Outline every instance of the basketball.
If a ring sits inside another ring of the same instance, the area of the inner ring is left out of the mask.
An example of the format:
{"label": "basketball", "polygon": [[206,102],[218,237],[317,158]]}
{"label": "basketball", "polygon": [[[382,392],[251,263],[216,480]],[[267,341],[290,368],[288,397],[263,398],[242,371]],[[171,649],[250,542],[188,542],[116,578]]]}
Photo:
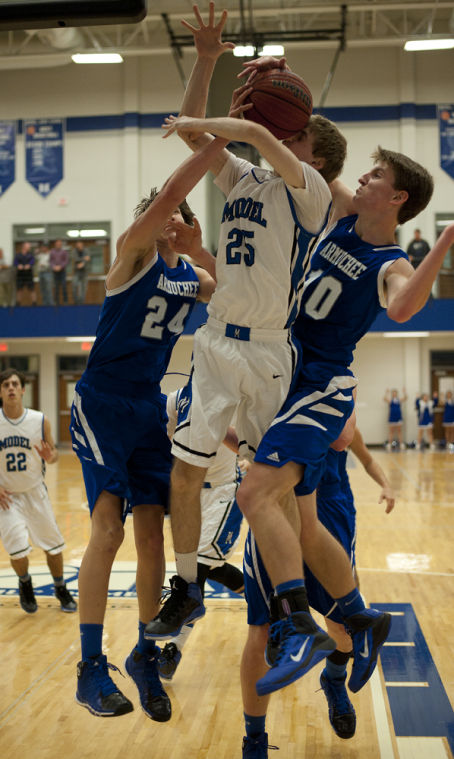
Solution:
{"label": "basketball", "polygon": [[251,84],[253,88],[245,103],[251,102],[254,107],[244,112],[244,117],[267,128],[277,139],[284,139],[291,136],[305,128],[312,113],[312,95],[306,83],[299,76],[292,72],[284,69],[271,69],[256,75]]}

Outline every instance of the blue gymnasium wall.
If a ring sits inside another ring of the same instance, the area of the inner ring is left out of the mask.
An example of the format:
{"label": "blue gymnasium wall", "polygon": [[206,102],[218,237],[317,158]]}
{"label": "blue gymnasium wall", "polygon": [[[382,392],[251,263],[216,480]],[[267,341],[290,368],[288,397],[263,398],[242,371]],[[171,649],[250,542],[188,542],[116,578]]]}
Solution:
{"label": "blue gymnasium wall", "polygon": [[[27,338],[77,337],[95,335],[101,306],[96,305],[84,305],[80,306],[36,307],[0,308],[0,339]],[[454,299],[435,300],[431,299],[422,310],[406,323],[399,324],[390,320],[383,311],[372,325],[371,332],[380,332],[436,331],[445,332],[454,330]],[[183,334],[193,334],[197,327],[206,320],[206,304],[197,304]]]}

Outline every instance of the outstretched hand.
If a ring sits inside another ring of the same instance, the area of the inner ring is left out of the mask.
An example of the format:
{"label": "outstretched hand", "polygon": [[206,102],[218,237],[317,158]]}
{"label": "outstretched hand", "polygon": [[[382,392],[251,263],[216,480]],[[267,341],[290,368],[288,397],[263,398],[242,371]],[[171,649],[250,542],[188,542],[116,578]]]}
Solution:
{"label": "outstretched hand", "polygon": [[233,91],[228,116],[235,118],[240,118],[245,111],[249,110],[253,107],[253,103],[249,102],[244,102],[252,90],[253,89],[247,82]]}
{"label": "outstretched hand", "polygon": [[181,21],[182,25],[186,27],[194,36],[194,43],[199,57],[211,58],[215,60],[228,50],[234,49],[235,45],[231,42],[222,42],[222,32],[228,15],[226,10],[222,10],[220,21],[215,25],[215,2],[209,2],[209,19],[207,24],[204,23],[197,4],[193,6],[194,13],[199,27],[194,26],[185,20]]}
{"label": "outstretched hand", "polygon": [[250,85],[257,74],[272,69],[281,69],[290,70],[290,67],[287,65],[285,56],[279,59],[272,56],[263,56],[253,60],[245,62],[242,64],[244,68],[236,77],[241,78],[247,76],[248,78],[246,83]]}
{"label": "outstretched hand", "polygon": [[[166,134],[163,135],[164,139],[177,131],[197,133],[197,131],[194,127],[194,123],[201,120],[187,116],[180,116],[176,117],[170,114],[165,120],[164,124],[162,124],[161,128],[166,130]],[[202,133],[203,129],[198,131],[198,133]]]}
{"label": "outstretched hand", "polygon": [[171,249],[175,252],[187,255],[197,262],[197,255],[200,251],[202,246],[202,235],[200,226],[196,217],[193,217],[193,226],[181,221],[169,221],[163,229],[167,234],[167,241]]}

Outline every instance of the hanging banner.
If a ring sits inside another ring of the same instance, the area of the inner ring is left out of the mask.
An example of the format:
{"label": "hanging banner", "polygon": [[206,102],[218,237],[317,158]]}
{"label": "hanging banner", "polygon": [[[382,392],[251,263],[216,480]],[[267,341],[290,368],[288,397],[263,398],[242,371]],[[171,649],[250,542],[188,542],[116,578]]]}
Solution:
{"label": "hanging banner", "polygon": [[25,147],[26,153],[26,180],[45,198],[63,178],[63,140],[64,126],[63,119],[37,119],[37,120],[24,120]]}
{"label": "hanging banner", "polygon": [[16,133],[16,121],[0,121],[0,198],[9,187],[15,180],[15,155]]}
{"label": "hanging banner", "polygon": [[450,177],[454,179],[454,105],[443,105],[438,107],[440,138],[440,163],[441,167]]}

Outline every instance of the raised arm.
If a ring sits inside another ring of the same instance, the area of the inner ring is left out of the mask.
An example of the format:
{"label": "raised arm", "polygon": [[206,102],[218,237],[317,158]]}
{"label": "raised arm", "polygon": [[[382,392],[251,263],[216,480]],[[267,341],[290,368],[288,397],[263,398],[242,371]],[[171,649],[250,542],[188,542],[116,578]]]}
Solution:
{"label": "raised arm", "polygon": [[386,513],[390,513],[394,507],[395,503],[395,494],[384,472],[376,460],[372,456],[366,445],[358,428],[356,426],[352,442],[350,445],[350,449],[359,460],[368,474],[382,489],[379,498],[379,503],[386,500]]}
{"label": "raised arm", "polygon": [[187,117],[181,117],[177,118],[169,116],[162,128],[167,129],[167,136],[175,131],[189,132],[194,131],[202,132],[207,131],[216,136],[229,140],[241,141],[253,145],[283,179],[286,184],[293,187],[305,187],[305,181],[301,163],[295,155],[282,143],[278,140],[264,127],[251,121],[228,117],[201,119],[194,119]]}
{"label": "raised arm", "polygon": [[122,240],[122,247],[121,254],[136,255],[148,250],[166,224],[171,214],[179,205],[205,174],[217,153],[222,147],[222,141],[214,141],[188,158],[175,170],[146,211],[137,218],[128,229],[125,236]]}
{"label": "raised arm", "polygon": [[[234,48],[234,43],[222,42],[222,33],[227,17],[227,10],[222,12],[219,22],[215,25],[215,2],[209,2],[209,22],[205,25],[197,5],[193,6],[197,27],[184,20],[180,22],[193,34],[197,55],[185,92],[180,112],[181,115],[201,118],[205,117],[210,83],[217,60],[225,52]],[[212,136],[206,133],[193,133],[187,132],[180,135],[192,150],[196,150],[212,140]],[[209,169],[217,175],[227,159],[229,153],[219,152],[215,162]]]}
{"label": "raised arm", "polygon": [[450,224],[443,231],[433,247],[416,270],[402,257],[389,267],[385,275],[385,280],[387,292],[387,315],[392,319],[398,322],[405,322],[422,309],[430,295],[432,286],[442,265],[447,252],[454,242],[454,224]]}

